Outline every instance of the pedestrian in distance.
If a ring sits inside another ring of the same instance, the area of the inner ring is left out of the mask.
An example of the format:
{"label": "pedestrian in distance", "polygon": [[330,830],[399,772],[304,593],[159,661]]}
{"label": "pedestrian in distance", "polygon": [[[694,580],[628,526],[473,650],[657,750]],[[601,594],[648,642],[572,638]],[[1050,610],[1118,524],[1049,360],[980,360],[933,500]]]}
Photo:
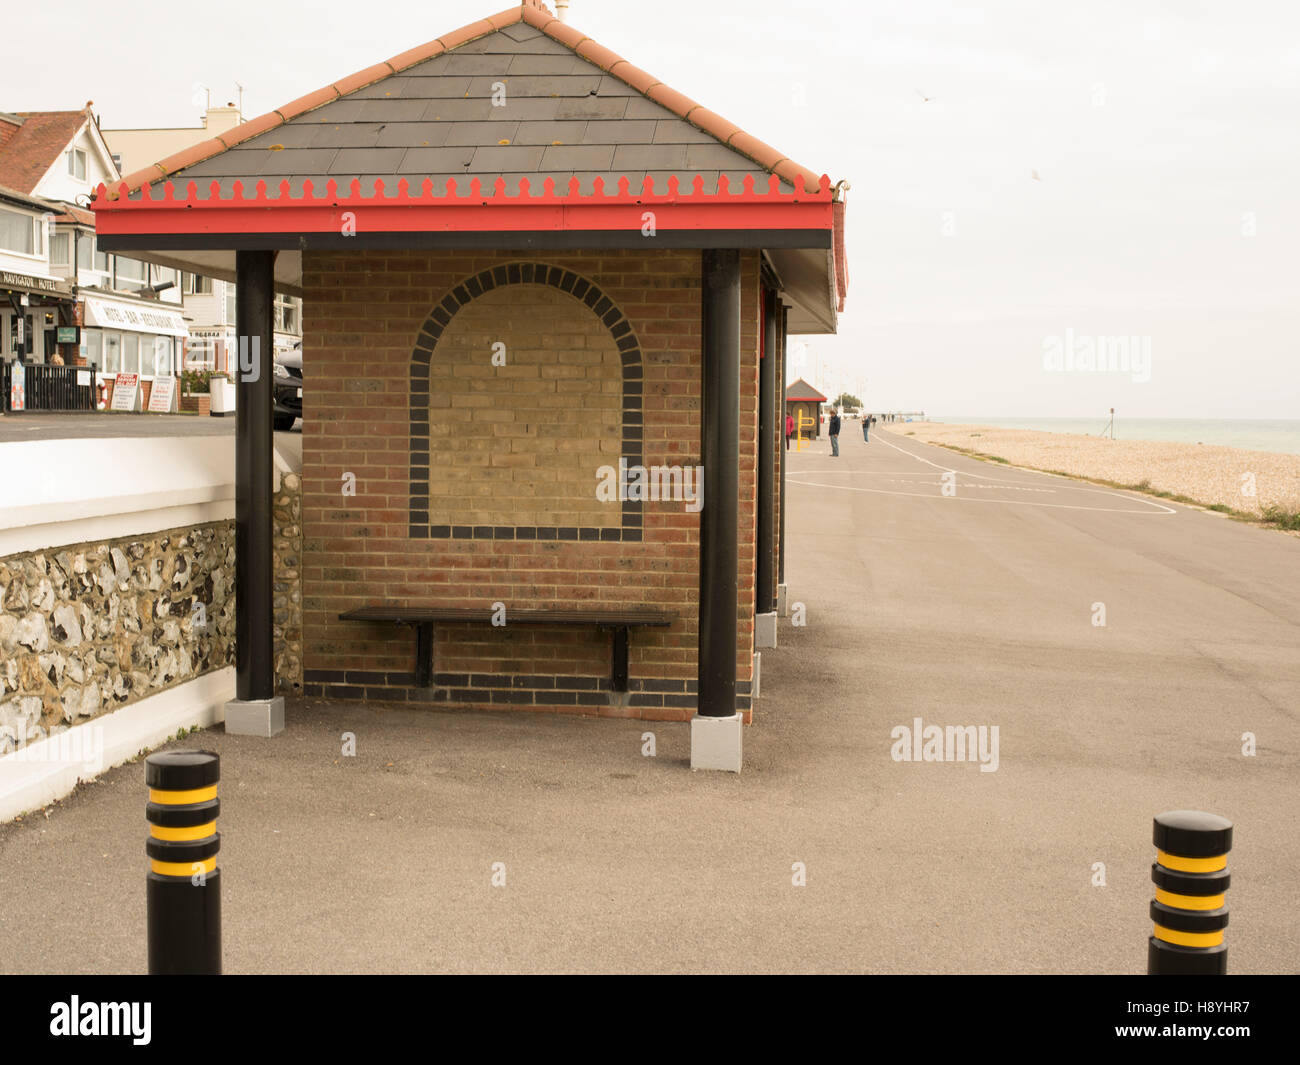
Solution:
{"label": "pedestrian in distance", "polygon": [[789,450],[791,438],[795,430],[795,418],[788,412],[785,421],[785,435],[786,449]]}
{"label": "pedestrian in distance", "polygon": [[862,426],[864,442],[869,442],[869,430],[872,420],[871,416],[864,412],[862,415]]}
{"label": "pedestrian in distance", "polygon": [[832,407],[829,420],[828,432],[832,448],[831,457],[839,457],[838,437],[841,427],[841,421],[836,407]]}

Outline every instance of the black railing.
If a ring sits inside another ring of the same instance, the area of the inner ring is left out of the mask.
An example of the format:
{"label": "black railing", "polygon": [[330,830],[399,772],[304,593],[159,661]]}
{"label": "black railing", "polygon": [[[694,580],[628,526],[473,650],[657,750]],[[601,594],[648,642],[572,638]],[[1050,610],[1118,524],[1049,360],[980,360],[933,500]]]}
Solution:
{"label": "black railing", "polygon": [[[85,367],[24,363],[24,400],[23,409],[31,411],[92,411],[97,409],[97,372],[95,366]],[[11,392],[14,362],[7,360],[0,362],[0,400],[6,413],[12,412]]]}

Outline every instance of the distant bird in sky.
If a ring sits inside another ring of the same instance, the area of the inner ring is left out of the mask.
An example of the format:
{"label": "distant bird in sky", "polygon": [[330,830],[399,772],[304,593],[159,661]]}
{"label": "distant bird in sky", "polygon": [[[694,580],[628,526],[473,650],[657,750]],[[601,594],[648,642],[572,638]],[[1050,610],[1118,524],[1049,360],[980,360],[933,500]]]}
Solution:
{"label": "distant bird in sky", "polygon": [[918,89],[914,90],[923,102],[929,102],[935,98],[931,97],[928,97]]}

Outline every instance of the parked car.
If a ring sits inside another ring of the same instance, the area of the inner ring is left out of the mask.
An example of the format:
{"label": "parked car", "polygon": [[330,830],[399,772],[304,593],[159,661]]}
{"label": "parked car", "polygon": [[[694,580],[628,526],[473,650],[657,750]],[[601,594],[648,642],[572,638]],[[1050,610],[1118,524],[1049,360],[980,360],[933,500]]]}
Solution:
{"label": "parked car", "polygon": [[302,416],[302,390],[303,378],[301,349],[299,348],[276,356],[274,366],[274,429],[279,430],[291,429],[296,419]]}

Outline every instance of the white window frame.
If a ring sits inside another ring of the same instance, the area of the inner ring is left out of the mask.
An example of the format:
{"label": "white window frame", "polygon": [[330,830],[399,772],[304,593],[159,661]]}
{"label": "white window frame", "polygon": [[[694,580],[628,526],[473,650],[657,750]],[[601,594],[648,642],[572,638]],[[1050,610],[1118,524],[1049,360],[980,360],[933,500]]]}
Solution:
{"label": "white window frame", "polygon": [[[88,180],[88,154],[84,149],[72,148],[67,152],[68,166],[68,174],[76,180],[84,182]],[[80,173],[78,172],[78,162]]]}

